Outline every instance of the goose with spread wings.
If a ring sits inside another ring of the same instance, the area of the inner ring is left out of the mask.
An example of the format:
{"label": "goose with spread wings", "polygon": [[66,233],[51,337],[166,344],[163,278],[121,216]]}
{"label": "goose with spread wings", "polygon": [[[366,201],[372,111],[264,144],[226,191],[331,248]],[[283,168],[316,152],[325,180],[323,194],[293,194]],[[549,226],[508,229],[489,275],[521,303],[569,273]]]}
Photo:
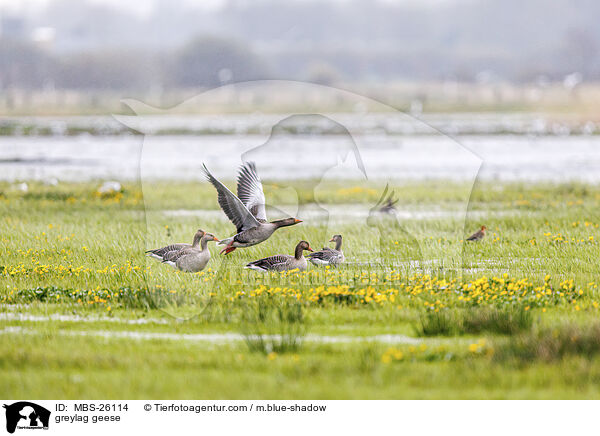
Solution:
{"label": "goose with spread wings", "polygon": [[257,173],[255,164],[250,161],[241,166],[238,176],[237,187],[237,196],[211,174],[203,163],[203,171],[207,179],[216,188],[218,195],[218,202],[221,208],[232,223],[236,226],[237,232],[234,236],[221,240],[218,245],[227,245],[220,253],[229,254],[237,248],[256,245],[266,240],[279,228],[294,225],[303,221],[292,217],[270,222],[267,221],[265,206],[265,198],[261,181]]}

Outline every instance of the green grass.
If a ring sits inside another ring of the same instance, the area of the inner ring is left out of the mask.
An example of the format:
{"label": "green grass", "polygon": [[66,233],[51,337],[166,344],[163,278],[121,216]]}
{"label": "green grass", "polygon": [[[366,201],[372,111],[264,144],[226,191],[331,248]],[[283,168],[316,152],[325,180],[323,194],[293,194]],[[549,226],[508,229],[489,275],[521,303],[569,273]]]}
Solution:
{"label": "green grass", "polygon": [[495,358],[500,361],[504,361],[512,359],[529,364],[539,361],[553,361],[563,359],[569,356],[579,356],[586,359],[591,359],[600,353],[600,325],[597,321],[588,325],[567,324],[545,328],[520,336],[509,342],[504,341],[500,343],[495,352]]}
{"label": "green grass", "polygon": [[243,309],[242,321],[240,330],[250,351],[263,353],[273,358],[274,353],[282,353],[297,352],[301,347],[306,328],[302,304],[296,300],[287,298],[268,297],[249,301]]}
{"label": "green grass", "polygon": [[530,329],[533,324],[533,317],[531,311],[527,310],[522,306],[505,306],[500,308],[488,307],[455,310],[427,311],[422,314],[415,329],[416,333],[420,336],[446,336],[466,334],[478,334],[487,333],[505,335],[512,335]]}
{"label": "green grass", "polygon": [[[31,183],[27,194],[0,183],[0,395],[16,398],[505,398],[600,398],[600,383],[595,320],[598,315],[597,266],[600,260],[600,186],[577,184],[478,184],[472,188],[458,183],[426,182],[394,186],[402,209],[415,217],[400,220],[368,214],[381,195],[384,185],[371,182],[348,187],[336,182],[320,182],[312,193],[311,181],[298,181],[294,189],[265,180],[267,202],[305,219],[302,224],[281,230],[263,244],[220,257],[216,245],[209,245],[213,257],[208,269],[198,274],[183,274],[144,256],[145,249],[190,240],[198,227],[225,238],[233,233],[233,227],[218,210],[215,192],[207,183],[147,183],[142,186],[125,183],[122,194],[97,195],[98,183],[60,184],[54,187]],[[343,234],[347,264],[335,269],[310,268],[306,273],[260,275],[243,269],[245,262],[276,253],[291,253],[297,240],[306,239],[315,247],[325,245],[333,233]],[[168,334],[225,334],[241,335],[240,340],[216,343],[164,337]],[[372,342],[372,336],[391,335],[417,336],[423,336],[418,344]],[[484,223],[489,234],[481,243],[464,243],[466,237]],[[332,213],[328,222],[315,212],[313,200]],[[320,336],[358,339],[352,342],[317,341]],[[123,338],[124,333],[158,335],[144,338]],[[359,219],[345,216],[350,209],[358,213]],[[575,332],[578,338],[574,346],[568,340]]]}

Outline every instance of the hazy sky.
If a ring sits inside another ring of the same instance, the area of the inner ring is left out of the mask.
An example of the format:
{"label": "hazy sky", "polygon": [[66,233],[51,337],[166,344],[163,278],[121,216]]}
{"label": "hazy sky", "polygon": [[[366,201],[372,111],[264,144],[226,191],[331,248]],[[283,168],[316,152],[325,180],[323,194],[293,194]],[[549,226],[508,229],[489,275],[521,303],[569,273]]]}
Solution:
{"label": "hazy sky", "polygon": [[[87,2],[92,3],[110,5],[119,9],[127,10],[140,15],[147,15],[152,11],[155,2],[152,0],[129,0],[125,2],[121,0],[87,0]],[[49,3],[57,0],[0,0],[0,10],[12,12],[34,12],[39,10]],[[180,3],[206,8],[213,8],[222,4],[224,0],[179,0]]]}
{"label": "hazy sky", "polygon": [[[130,0],[126,1],[120,0],[85,0],[91,3],[110,5],[119,9],[126,10],[141,16],[148,15],[152,10],[156,0]],[[4,11],[16,13],[37,12],[50,2],[61,0],[0,0],[0,11]],[[200,8],[214,8],[223,4],[227,0],[178,0],[179,3]],[[430,4],[451,2],[457,0],[384,0],[382,1],[393,3],[426,3]],[[348,1],[346,0],[328,0],[331,1]],[[306,0],[310,2],[315,0]]]}

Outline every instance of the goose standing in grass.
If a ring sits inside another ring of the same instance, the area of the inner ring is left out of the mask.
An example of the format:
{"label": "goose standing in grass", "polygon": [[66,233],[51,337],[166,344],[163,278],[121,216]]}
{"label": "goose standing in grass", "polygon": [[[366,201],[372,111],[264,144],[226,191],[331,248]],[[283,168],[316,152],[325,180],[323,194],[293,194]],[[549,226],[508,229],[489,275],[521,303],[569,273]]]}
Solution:
{"label": "goose standing in grass", "polygon": [[487,229],[487,227],[485,226],[481,226],[481,229],[473,234],[465,240],[470,241],[478,241],[482,240],[485,236],[485,232]]}
{"label": "goose standing in grass", "polygon": [[325,247],[321,250],[311,253],[308,257],[309,261],[315,265],[323,266],[330,265],[336,266],[344,262],[345,258],[342,249],[342,236],[338,234],[332,237],[328,242],[335,242],[335,248]]}
{"label": "goose standing in grass", "polygon": [[261,181],[257,173],[254,162],[248,162],[241,166],[238,177],[237,190],[237,196],[211,174],[205,164],[202,169],[208,180],[216,189],[218,193],[218,201],[220,206],[232,223],[236,226],[237,234],[218,243],[227,246],[220,252],[227,254],[240,247],[248,247],[259,244],[269,238],[275,231],[281,227],[294,225],[303,221],[293,217],[267,222],[265,206],[265,198]]}
{"label": "goose standing in grass", "polygon": [[300,241],[296,246],[294,255],[279,254],[254,261],[247,264],[245,268],[251,269],[263,272],[272,271],[284,271],[296,269],[302,271],[306,270],[307,265],[307,261],[303,254],[303,250],[313,251],[307,241]]}
{"label": "goose standing in grass", "polygon": [[209,261],[211,256],[207,246],[209,241],[220,241],[213,234],[207,233],[202,230],[198,230],[195,235],[192,244],[181,243],[173,244],[157,249],[147,251],[148,255],[174,267],[182,271],[189,272],[196,272],[201,271],[205,268]]}
{"label": "goose standing in grass", "polygon": [[147,256],[154,258],[163,262],[165,255],[174,253],[186,248],[194,247],[199,245],[201,239],[206,232],[200,229],[195,233],[192,244],[184,243],[179,243],[171,244],[167,246],[160,248],[146,251]]}

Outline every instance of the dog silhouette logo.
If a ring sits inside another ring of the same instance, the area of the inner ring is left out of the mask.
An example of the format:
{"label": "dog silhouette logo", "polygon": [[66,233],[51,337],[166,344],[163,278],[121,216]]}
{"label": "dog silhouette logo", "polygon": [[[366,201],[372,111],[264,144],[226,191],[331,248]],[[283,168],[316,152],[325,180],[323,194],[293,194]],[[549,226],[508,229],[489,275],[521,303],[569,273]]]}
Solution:
{"label": "dog silhouette logo", "polygon": [[43,407],[31,402],[22,401],[7,405],[2,405],[6,410],[6,428],[9,433],[14,433],[16,429],[48,429],[50,416],[51,412]]}

